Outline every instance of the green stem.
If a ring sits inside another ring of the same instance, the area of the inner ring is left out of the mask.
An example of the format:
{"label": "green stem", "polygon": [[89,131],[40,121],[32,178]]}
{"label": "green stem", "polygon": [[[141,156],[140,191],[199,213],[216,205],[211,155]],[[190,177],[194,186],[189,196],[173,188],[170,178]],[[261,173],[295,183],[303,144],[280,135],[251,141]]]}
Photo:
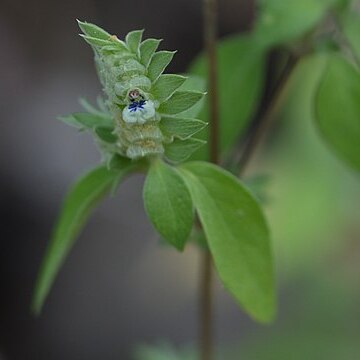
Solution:
{"label": "green stem", "polygon": [[[204,42],[208,58],[208,76],[210,127],[210,161],[216,164],[219,164],[219,126],[220,122],[219,113],[218,84],[217,47],[217,0],[203,0],[204,26]],[[214,356],[213,325],[213,299],[212,282],[213,275],[211,251],[205,250],[202,255],[200,287],[200,301],[199,305],[200,309],[200,360],[213,360]]]}

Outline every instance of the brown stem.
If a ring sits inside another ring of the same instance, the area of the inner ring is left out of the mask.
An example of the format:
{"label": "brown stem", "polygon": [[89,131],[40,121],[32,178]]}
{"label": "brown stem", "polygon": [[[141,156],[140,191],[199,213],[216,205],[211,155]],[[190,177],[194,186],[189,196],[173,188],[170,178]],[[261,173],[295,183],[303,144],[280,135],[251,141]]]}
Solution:
{"label": "brown stem", "polygon": [[[219,116],[218,84],[217,73],[218,69],[217,62],[217,0],[203,0],[204,26],[204,42],[208,59],[208,66],[209,70],[208,75],[209,92],[208,96],[209,100],[210,128],[210,136],[209,140],[210,146],[210,161],[216,164],[219,162],[219,125],[220,121]],[[213,274],[211,253],[208,250],[203,252],[202,256],[199,305],[200,309],[200,332],[199,336],[200,344],[200,360],[213,360],[214,354],[213,347],[213,301],[212,280]]]}
{"label": "brown stem", "polygon": [[246,137],[246,141],[240,157],[236,162],[239,169],[239,176],[242,176],[249,162],[254,155],[257,148],[272,123],[274,116],[277,112],[283,99],[283,91],[293,70],[298,62],[299,57],[291,54],[276,84],[269,97],[268,101],[255,117]]}
{"label": "brown stem", "polygon": [[201,254],[202,258],[201,268],[200,291],[199,305],[200,325],[199,343],[200,345],[200,360],[212,360],[213,358],[214,347],[213,344],[213,297],[212,280],[213,276],[212,265],[212,259],[211,254],[209,250],[206,250]]}
{"label": "brown stem", "polygon": [[210,146],[210,161],[214,163],[219,163],[219,125],[220,121],[219,114],[218,85],[218,76],[217,53],[217,0],[204,0],[204,42],[208,59],[209,76],[208,74],[209,94],[208,93],[209,102],[210,136],[209,140]]}

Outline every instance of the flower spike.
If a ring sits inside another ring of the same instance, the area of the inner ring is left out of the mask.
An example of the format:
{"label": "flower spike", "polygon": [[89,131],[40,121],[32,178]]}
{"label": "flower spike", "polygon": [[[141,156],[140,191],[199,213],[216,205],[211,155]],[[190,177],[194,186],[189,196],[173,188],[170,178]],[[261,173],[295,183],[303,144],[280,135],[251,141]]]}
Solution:
{"label": "flower spike", "polygon": [[[156,39],[147,39],[142,42],[143,30],[136,30],[127,34],[125,41],[120,40],[94,24],[78,21],[79,26],[83,33],[81,35],[87,43],[91,45],[95,54],[95,62],[99,78],[102,84],[106,99],[105,104],[113,121],[112,133],[116,136],[116,141],[109,144],[100,144],[103,150],[111,154],[118,154],[133,159],[137,159],[149,156],[167,156],[167,149],[171,149],[172,143],[176,140],[176,148],[178,148],[178,142],[184,140],[177,135],[179,131],[171,132],[175,128],[182,127],[181,123],[184,118],[181,114],[199,102],[205,93],[186,90],[179,90],[187,78],[183,76],[172,74],[162,74],[171,61],[175,53],[174,51],[156,51],[160,41]],[[201,130],[206,124],[187,116],[184,125],[187,129],[194,129]],[[169,123],[169,117],[173,117],[173,121]],[[194,134],[188,133],[187,139]],[[194,121],[194,126],[188,125]],[[101,137],[100,142],[105,141]],[[166,119],[163,124],[162,119]],[[176,122],[180,124],[174,126]],[[170,127],[165,126],[170,123]]]}

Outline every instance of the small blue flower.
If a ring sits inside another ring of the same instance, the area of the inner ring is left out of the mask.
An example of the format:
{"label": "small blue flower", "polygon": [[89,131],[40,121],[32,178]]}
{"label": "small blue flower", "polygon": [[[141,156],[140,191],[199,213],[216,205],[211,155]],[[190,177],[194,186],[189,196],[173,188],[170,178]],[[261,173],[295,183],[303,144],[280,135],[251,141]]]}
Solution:
{"label": "small blue flower", "polygon": [[122,116],[123,120],[127,123],[133,123],[143,124],[151,119],[155,121],[155,114],[156,112],[154,104],[151,100],[146,100],[142,99],[138,101],[134,101],[128,106],[123,109]]}
{"label": "small blue flower", "polygon": [[144,109],[144,104],[145,106],[146,102],[145,100],[141,100],[139,101],[135,101],[131,103],[128,107],[131,113],[132,112],[136,112],[138,108],[139,109]]}

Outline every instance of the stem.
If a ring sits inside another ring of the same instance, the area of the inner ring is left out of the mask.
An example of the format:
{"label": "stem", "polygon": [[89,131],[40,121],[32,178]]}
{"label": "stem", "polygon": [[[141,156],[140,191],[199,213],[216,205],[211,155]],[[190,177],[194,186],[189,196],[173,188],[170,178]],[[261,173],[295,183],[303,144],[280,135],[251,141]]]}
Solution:
{"label": "stem", "polygon": [[251,126],[246,137],[246,141],[241,154],[237,162],[239,170],[239,176],[242,176],[249,162],[253,156],[259,144],[262,140],[267,131],[271,126],[273,120],[282,102],[284,90],[288,82],[288,80],[292,72],[299,60],[299,57],[295,55],[290,55],[289,59],[272,91],[266,104],[260,109]]}
{"label": "stem", "polygon": [[[203,0],[204,28],[204,42],[208,58],[208,66],[209,70],[208,74],[210,129],[210,136],[209,140],[210,146],[210,161],[216,164],[219,163],[219,125],[220,121],[219,114],[218,86],[217,45],[217,0]],[[202,255],[200,293],[199,303],[200,309],[199,313],[200,315],[200,360],[213,360],[214,356],[213,335],[213,300],[212,281],[213,275],[211,251],[205,250]]]}
{"label": "stem", "polygon": [[213,296],[212,281],[213,277],[212,264],[212,259],[211,254],[209,250],[205,250],[201,255],[202,257],[201,272],[200,287],[199,310],[200,332],[199,336],[200,348],[200,360],[213,360]]}
{"label": "stem", "polygon": [[210,130],[210,136],[209,140],[210,146],[210,161],[216,164],[219,162],[219,127],[220,122],[219,111],[218,86],[218,75],[217,52],[217,0],[204,0],[204,42],[208,59],[209,76],[208,74],[209,92],[208,96],[209,98],[209,108]]}

